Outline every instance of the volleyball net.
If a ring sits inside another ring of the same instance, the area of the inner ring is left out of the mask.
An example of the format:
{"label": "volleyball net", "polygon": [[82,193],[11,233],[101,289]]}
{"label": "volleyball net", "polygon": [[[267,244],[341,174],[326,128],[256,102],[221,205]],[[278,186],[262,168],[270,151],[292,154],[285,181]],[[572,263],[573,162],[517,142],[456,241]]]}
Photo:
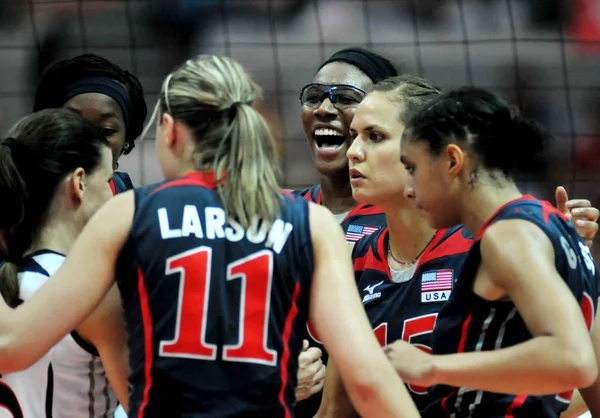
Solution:
{"label": "volleyball net", "polygon": [[[548,198],[557,183],[565,185],[571,194],[587,197],[600,204],[600,154],[600,0],[178,0],[27,0],[4,0],[0,5],[0,47],[4,59],[0,61],[0,123],[3,131],[31,110],[33,92],[40,69],[51,62],[87,52],[100,54],[124,67],[138,76],[145,90],[149,108],[153,107],[164,76],[176,65],[192,55],[204,53],[229,55],[242,63],[265,90],[265,112],[282,142],[284,179],[286,187],[299,188],[317,181],[300,121],[299,89],[312,80],[320,63],[337,50],[351,45],[369,48],[391,59],[403,72],[427,78],[443,88],[472,85],[488,88],[517,105],[525,116],[536,119],[556,136],[550,147],[550,168],[544,175],[521,179],[527,187]],[[147,184],[162,179],[154,151],[153,134],[138,143],[133,153],[122,158],[120,170],[129,172],[137,185]]]}

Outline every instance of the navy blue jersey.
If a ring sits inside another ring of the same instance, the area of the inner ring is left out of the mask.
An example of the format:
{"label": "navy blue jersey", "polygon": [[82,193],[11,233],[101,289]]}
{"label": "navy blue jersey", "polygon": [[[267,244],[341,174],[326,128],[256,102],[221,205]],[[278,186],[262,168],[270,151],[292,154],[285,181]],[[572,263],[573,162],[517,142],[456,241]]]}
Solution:
{"label": "navy blue jersey", "polygon": [[[559,212],[547,202],[541,202],[530,196],[524,196],[501,207],[484,225],[468,255],[452,295],[441,311],[434,332],[433,354],[441,354],[493,350],[516,345],[533,337],[511,301],[488,301],[476,295],[472,290],[477,271],[481,263],[480,240],[487,227],[500,220],[513,219],[522,219],[537,225],[549,238],[554,248],[557,270],[580,304],[590,330],[598,298],[596,269],[588,249],[582,241],[573,225]],[[455,417],[490,418],[510,416],[516,418],[531,418],[558,417],[568,406],[572,393],[547,396],[515,396],[439,385],[432,388],[430,395],[432,403],[423,416],[430,417],[451,416]]]}
{"label": "navy blue jersey", "polygon": [[231,219],[227,219],[217,192],[213,174],[191,173],[179,179],[135,190],[135,214],[132,228],[118,261],[118,282],[123,300],[129,345],[131,372],[130,416],[147,418],[158,417],[292,417],[295,400],[297,360],[302,344],[302,334],[306,324],[313,267],[313,249],[310,234],[307,201],[283,195],[281,214],[270,226],[255,218],[247,230]]}
{"label": "navy blue jersey", "polygon": [[[384,212],[376,206],[364,203],[359,203],[346,215],[341,224],[345,234],[347,243],[353,246],[359,239],[370,235],[380,230],[386,226],[386,218]],[[296,410],[298,418],[312,418],[317,412],[321,403],[322,391],[303,401],[298,402]],[[306,200],[321,205],[322,203],[322,190],[320,185],[316,185],[300,191],[292,191],[295,196],[302,197]],[[322,361],[327,364],[328,355],[323,346],[321,341],[314,328],[310,323],[307,323],[306,332],[303,338],[308,340],[311,347],[319,347],[323,352]]]}
{"label": "navy blue jersey", "polygon": [[134,188],[133,184],[128,174],[123,172],[115,172],[113,177],[110,181],[110,186],[114,196],[115,195],[132,189]]}
{"label": "navy blue jersey", "polygon": [[[473,242],[467,232],[462,228],[438,231],[432,241],[425,250],[418,264],[412,268],[403,272],[391,272],[387,260],[388,238],[388,228],[364,238],[357,243],[353,250],[353,264],[359,291],[368,317],[381,346],[402,339],[426,351],[431,352],[431,340],[438,313],[442,306],[448,299],[452,291],[453,279],[457,277],[465,257]],[[410,393],[419,411],[427,407],[427,388],[407,385]]]}
{"label": "navy blue jersey", "polygon": [[[367,236],[379,230],[387,225],[384,212],[379,208],[370,204],[363,203],[359,203],[348,213],[342,221],[341,225],[346,235],[346,240],[348,244],[352,245],[365,236]],[[321,205],[322,195],[322,190],[320,185],[316,185],[307,189],[291,192],[296,196],[300,196],[311,202]]]}

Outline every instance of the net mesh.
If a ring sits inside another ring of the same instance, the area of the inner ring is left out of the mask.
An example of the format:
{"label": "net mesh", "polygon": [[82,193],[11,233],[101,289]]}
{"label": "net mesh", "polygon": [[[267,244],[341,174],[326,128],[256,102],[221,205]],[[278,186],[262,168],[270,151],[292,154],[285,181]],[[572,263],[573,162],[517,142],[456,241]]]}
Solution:
{"label": "net mesh", "polygon": [[[51,62],[86,52],[98,53],[136,74],[144,87],[150,108],[154,104],[163,78],[176,64],[197,53],[226,54],[241,62],[265,89],[265,112],[282,142],[285,185],[294,189],[317,182],[300,120],[299,89],[311,80],[320,63],[336,50],[348,46],[363,46],[389,57],[404,72],[427,78],[444,88],[472,84],[491,89],[519,106],[524,114],[537,120],[550,129],[556,138],[551,147],[551,169],[542,177],[522,179],[527,189],[549,197],[555,185],[561,183],[573,194],[586,196],[598,202],[600,111],[599,80],[600,0],[186,0],[79,0],[4,0],[0,5],[0,49],[2,53],[0,87],[0,127],[4,130],[31,110],[33,93],[42,67]],[[137,185],[147,184],[161,179],[151,135],[139,143],[133,153],[122,158],[120,170],[128,171]]]}

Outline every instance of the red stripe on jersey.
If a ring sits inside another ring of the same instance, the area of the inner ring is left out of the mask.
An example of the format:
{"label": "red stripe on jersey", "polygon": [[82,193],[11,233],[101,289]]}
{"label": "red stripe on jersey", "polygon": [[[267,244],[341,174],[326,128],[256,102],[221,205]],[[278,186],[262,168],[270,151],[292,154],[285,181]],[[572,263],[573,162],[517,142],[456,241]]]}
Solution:
{"label": "red stripe on jersey", "polygon": [[[367,252],[363,256],[357,257],[353,259],[353,267],[355,271],[363,271],[368,268],[383,272],[387,271],[383,264],[387,265],[387,259],[384,261],[378,261],[375,253],[373,249],[373,245],[369,245]],[[377,250],[378,254],[383,254],[385,253],[383,249],[384,245],[385,239],[388,233],[388,228],[384,226],[377,240],[374,245]]]}
{"label": "red stripe on jersey", "polygon": [[454,394],[455,390],[456,389],[452,388],[450,393],[447,397],[443,398],[441,402],[441,406],[448,416],[449,415],[450,415],[447,404],[448,399]]}
{"label": "red stripe on jersey", "polygon": [[434,246],[442,239],[447,232],[447,230],[441,230],[437,232],[434,239],[419,261],[418,266],[420,266],[432,260],[453,255],[465,253],[469,251],[473,244],[473,240],[464,237],[461,229],[456,229],[458,230],[448,237],[437,247]]}
{"label": "red stripe on jersey", "polygon": [[388,275],[388,279],[391,281],[391,276],[389,271],[389,267],[387,261],[381,261],[377,259],[373,252],[372,248],[369,248],[367,254],[361,257],[358,257],[353,260],[353,268],[355,272],[362,272],[366,270],[372,270],[381,272]]}
{"label": "red stripe on jersey", "polygon": [[152,191],[152,193],[156,193],[164,189],[173,187],[186,186],[198,186],[206,188],[213,190],[217,188],[216,179],[214,172],[191,172],[178,179],[168,182],[157,188]]}
{"label": "red stripe on jersey", "polygon": [[295,196],[288,190],[282,189],[281,193],[293,199],[294,200],[295,200]]}
{"label": "red stripe on jersey", "polygon": [[300,291],[300,284],[296,283],[292,299],[292,305],[288,313],[285,324],[282,337],[283,348],[283,352],[280,360],[282,384],[279,395],[280,401],[285,411],[285,418],[291,418],[291,413],[285,401],[285,391],[288,381],[288,364],[290,356],[289,349],[289,340],[291,335],[293,322],[298,312],[297,302]]}
{"label": "red stripe on jersey", "polygon": [[[385,213],[379,208],[365,203],[360,203],[351,210],[345,217],[342,222],[346,221],[349,218],[355,216],[364,216],[381,214]],[[319,201],[321,195],[319,193]]]}
{"label": "red stripe on jersey", "polygon": [[148,297],[143,274],[140,267],[138,270],[138,288],[144,332],[145,362],[144,372],[145,374],[145,384],[142,402],[138,414],[139,418],[144,418],[144,411],[149,402],[149,392],[152,386],[152,374],[151,374],[153,358],[152,335],[152,321]]}
{"label": "red stripe on jersey", "polygon": [[550,203],[546,201],[539,201],[542,207],[542,210],[544,221],[547,225],[550,215],[554,213],[555,214],[564,220],[567,221],[568,219],[566,215],[557,209]]}
{"label": "red stripe on jersey", "polygon": [[[457,350],[457,353],[460,353],[464,351],[466,344],[467,337],[468,333],[468,329],[472,318],[472,313],[470,313],[463,324],[461,332],[461,336]],[[447,405],[448,400],[454,393],[456,389],[452,389],[449,395],[441,400],[441,405],[443,409],[444,409],[446,413],[449,413]]]}
{"label": "red stripe on jersey", "polygon": [[[365,265],[365,269],[369,268],[375,270],[381,271],[386,273],[389,281],[392,281],[391,273],[390,271],[389,264],[387,261],[387,252],[385,249],[385,245],[389,232],[388,228],[386,227],[377,238],[377,241],[375,245],[377,253],[374,256],[367,259],[370,262]],[[373,253],[371,246],[368,253]],[[379,256],[380,260],[376,257]]]}
{"label": "red stripe on jersey", "polygon": [[491,224],[499,213],[501,211],[510,204],[520,201],[531,200],[540,202],[531,195],[524,195],[519,198],[507,202],[498,208],[484,223],[482,227],[479,232],[475,238],[475,240],[480,240],[482,237],[485,231]]}
{"label": "red stripe on jersey", "polygon": [[114,197],[117,193],[116,192],[116,187],[114,182],[114,178],[111,178],[109,182],[109,184],[111,191]]}
{"label": "red stripe on jersey", "polygon": [[468,334],[468,330],[470,323],[472,319],[472,313],[469,313],[469,314],[462,326],[461,337],[458,348],[458,353],[460,353],[464,351]]}
{"label": "red stripe on jersey", "polygon": [[355,272],[360,271],[364,271],[366,263],[369,253],[371,253],[371,249],[369,249],[368,252],[364,256],[358,257],[353,260],[353,268]]}
{"label": "red stripe on jersey", "polygon": [[505,416],[505,418],[514,418],[513,411],[517,408],[521,407],[524,403],[527,397],[527,395],[520,395],[516,396],[511,405],[507,408],[507,412]]}
{"label": "red stripe on jersey", "polygon": [[308,201],[316,204],[321,205],[321,191],[323,191],[319,188],[316,201],[315,199],[314,201],[312,195],[313,189],[312,187],[308,189],[308,191],[303,196],[304,199]]}

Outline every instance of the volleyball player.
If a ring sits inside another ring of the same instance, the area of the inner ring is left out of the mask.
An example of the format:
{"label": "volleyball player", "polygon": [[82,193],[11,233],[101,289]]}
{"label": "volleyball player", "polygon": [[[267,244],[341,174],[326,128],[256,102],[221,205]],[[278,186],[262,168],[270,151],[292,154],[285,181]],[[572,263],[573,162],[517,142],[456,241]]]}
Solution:
{"label": "volleyball player", "polygon": [[[400,161],[400,141],[406,122],[426,104],[440,94],[440,90],[427,80],[405,75],[387,79],[376,84],[357,108],[351,127],[352,144],[348,150],[351,184],[356,201],[369,203],[382,208],[386,214],[387,227],[359,241],[354,248],[352,254],[356,279],[365,310],[381,346],[401,338],[426,351],[431,350],[431,334],[439,311],[452,292],[452,281],[456,278],[467,252],[473,243],[471,236],[462,228],[436,230],[428,226],[415,205],[411,195],[403,195],[409,176]],[[317,416],[343,418],[355,415],[340,380],[335,363],[329,362],[322,405]],[[586,201],[568,201],[565,190],[560,187],[557,191],[557,205],[564,210],[580,210],[575,219],[581,223],[581,235],[590,241],[597,230],[598,211]],[[408,390],[419,409],[423,409],[428,405],[427,388],[408,384]]]}
{"label": "volleyball player", "polygon": [[[5,302],[11,307],[15,307],[32,296],[60,266],[83,227],[100,206],[112,196],[108,181],[113,176],[112,159],[109,144],[101,131],[71,112],[60,109],[51,109],[36,113],[21,120],[11,130],[9,138],[0,144],[0,192],[4,198],[0,211],[1,226],[4,233],[3,248],[6,261],[0,268],[0,291]],[[124,329],[118,292],[115,298],[108,298],[68,336],[54,346],[52,355],[46,355],[34,365],[21,372],[5,374],[0,380],[0,417],[25,417],[112,416],[117,400],[107,378],[123,402],[127,402],[127,382],[128,364]],[[72,356],[71,365],[79,356],[75,343],[83,339],[92,342],[100,353],[101,359],[87,360],[87,375],[81,377],[72,371],[69,375],[71,394],[68,387],[55,388],[56,375],[49,367],[50,360]],[[53,401],[70,398],[70,409],[63,407],[53,411]],[[80,391],[86,395],[83,400],[76,397]],[[57,302],[69,305],[69,301],[60,298]],[[61,317],[48,317],[52,321],[60,321]],[[103,370],[101,375],[95,374],[96,369]]]}
{"label": "volleyball player", "polygon": [[[120,156],[129,154],[135,146],[135,141],[141,133],[147,112],[142,86],[135,76],[102,57],[94,54],[85,54],[53,64],[44,70],[35,95],[34,111],[50,108],[67,108],[79,114],[100,128],[110,142],[115,170],[118,166]],[[110,186],[115,194],[131,189],[133,185],[127,173],[116,172]]]}
{"label": "volleyball player", "polygon": [[[97,126],[108,139],[111,146],[115,170],[121,155],[129,154],[135,146],[135,141],[142,131],[147,109],[141,85],[136,77],[103,57],[93,54],[85,54],[53,64],[44,70],[35,95],[34,111],[50,108],[65,108],[77,113]],[[103,401],[106,397],[115,399],[110,390],[105,391],[105,374],[96,349],[90,342],[74,333],[75,338],[69,346],[65,345],[51,354],[54,371],[54,416],[79,416],[89,410],[93,416],[105,416],[107,408],[112,409],[111,403]],[[133,188],[129,174],[116,171],[110,185],[113,195]],[[90,404],[102,404],[106,406],[98,405],[90,408]]]}
{"label": "volleyball player", "polygon": [[[135,141],[141,133],[147,112],[142,86],[134,75],[102,57],[94,54],[84,54],[51,65],[44,71],[36,93],[34,110],[58,107],[63,107],[74,111],[98,126],[108,138],[112,149],[116,170],[120,156],[129,154],[135,146]],[[98,362],[98,356],[94,347],[84,340],[78,339],[81,347],[68,354],[65,358],[54,359],[55,379],[54,385],[56,390],[65,395],[55,398],[55,414],[59,413],[63,398],[67,408],[73,410],[73,399],[84,399],[86,406],[90,395],[88,376],[99,376],[104,373]],[[303,350],[299,362],[299,379],[298,396],[306,397],[316,390],[322,388],[322,376],[324,371],[318,369],[320,353],[317,349]],[[127,173],[117,171],[110,184],[114,194],[121,193],[134,187]],[[95,385],[94,399],[103,399],[103,385]],[[77,373],[80,378],[73,379],[73,372]],[[96,365],[90,373],[90,364]],[[316,386],[310,384],[316,379]],[[80,397],[75,397],[73,393],[78,393]],[[61,389],[64,383],[67,390]]]}
{"label": "volleyball player", "polygon": [[545,136],[538,127],[519,117],[512,117],[507,105],[490,93],[477,88],[461,88],[449,92],[435,99],[410,120],[402,138],[401,159],[411,177],[406,192],[414,195],[415,203],[433,228],[442,228],[462,224],[475,238],[450,297],[439,313],[433,336],[432,354],[426,353],[400,340],[385,348],[398,371],[409,383],[433,387],[424,417],[452,414],[457,417],[556,417],[567,408],[574,388],[586,388],[594,383],[598,374],[596,355],[589,334],[591,329],[597,339],[598,327],[593,325],[598,299],[598,272],[589,251],[565,217],[547,203],[520,193],[511,176],[515,169],[531,164],[534,156],[542,151]]}
{"label": "volleyball player", "polygon": [[[365,93],[374,83],[397,73],[392,63],[382,56],[361,48],[348,48],[337,51],[321,65],[312,82],[302,88],[300,96],[302,122],[315,167],[320,172],[320,183],[304,190],[293,192],[312,202],[326,207],[333,212],[344,231],[348,244],[352,245],[363,236],[374,232],[384,226],[384,216],[381,210],[368,204],[359,204],[352,196],[348,173],[348,162],[345,154],[350,143],[349,129],[356,108],[364,97]],[[321,398],[324,373],[324,368],[315,375],[315,385],[312,390],[319,394],[297,404],[296,412],[300,418],[312,418],[318,409]],[[322,363],[327,363],[328,356],[313,326],[308,323],[305,337],[312,348],[323,350]]]}
{"label": "volleyball player", "polygon": [[416,409],[374,338],[353,286],[351,264],[342,232],[329,211],[282,193],[276,181],[273,141],[265,122],[251,106],[260,92],[238,64],[227,58],[204,56],[187,62],[166,78],[157,108],[157,149],[163,174],[171,181],[120,195],[108,202],[88,224],[62,268],[36,295],[13,311],[0,305],[0,371],[11,371],[28,366],[85,317],[98,304],[113,283],[117,271],[127,325],[131,368],[130,415],[139,417],[216,416],[293,416],[297,359],[302,343],[300,335],[310,311],[338,367],[357,410],[365,417],[417,416]]}
{"label": "volleyball player", "polygon": [[297,192],[308,200],[326,207],[332,211],[346,232],[347,241],[351,243],[381,227],[383,216],[381,211],[367,204],[359,204],[353,199],[348,174],[348,164],[346,152],[351,142],[349,130],[356,108],[364,97],[366,91],[376,82],[397,74],[396,70],[390,61],[372,52],[359,48],[349,48],[338,51],[322,64],[311,83],[303,87],[300,97],[302,108],[302,122],[315,166],[321,177],[321,183]]}

